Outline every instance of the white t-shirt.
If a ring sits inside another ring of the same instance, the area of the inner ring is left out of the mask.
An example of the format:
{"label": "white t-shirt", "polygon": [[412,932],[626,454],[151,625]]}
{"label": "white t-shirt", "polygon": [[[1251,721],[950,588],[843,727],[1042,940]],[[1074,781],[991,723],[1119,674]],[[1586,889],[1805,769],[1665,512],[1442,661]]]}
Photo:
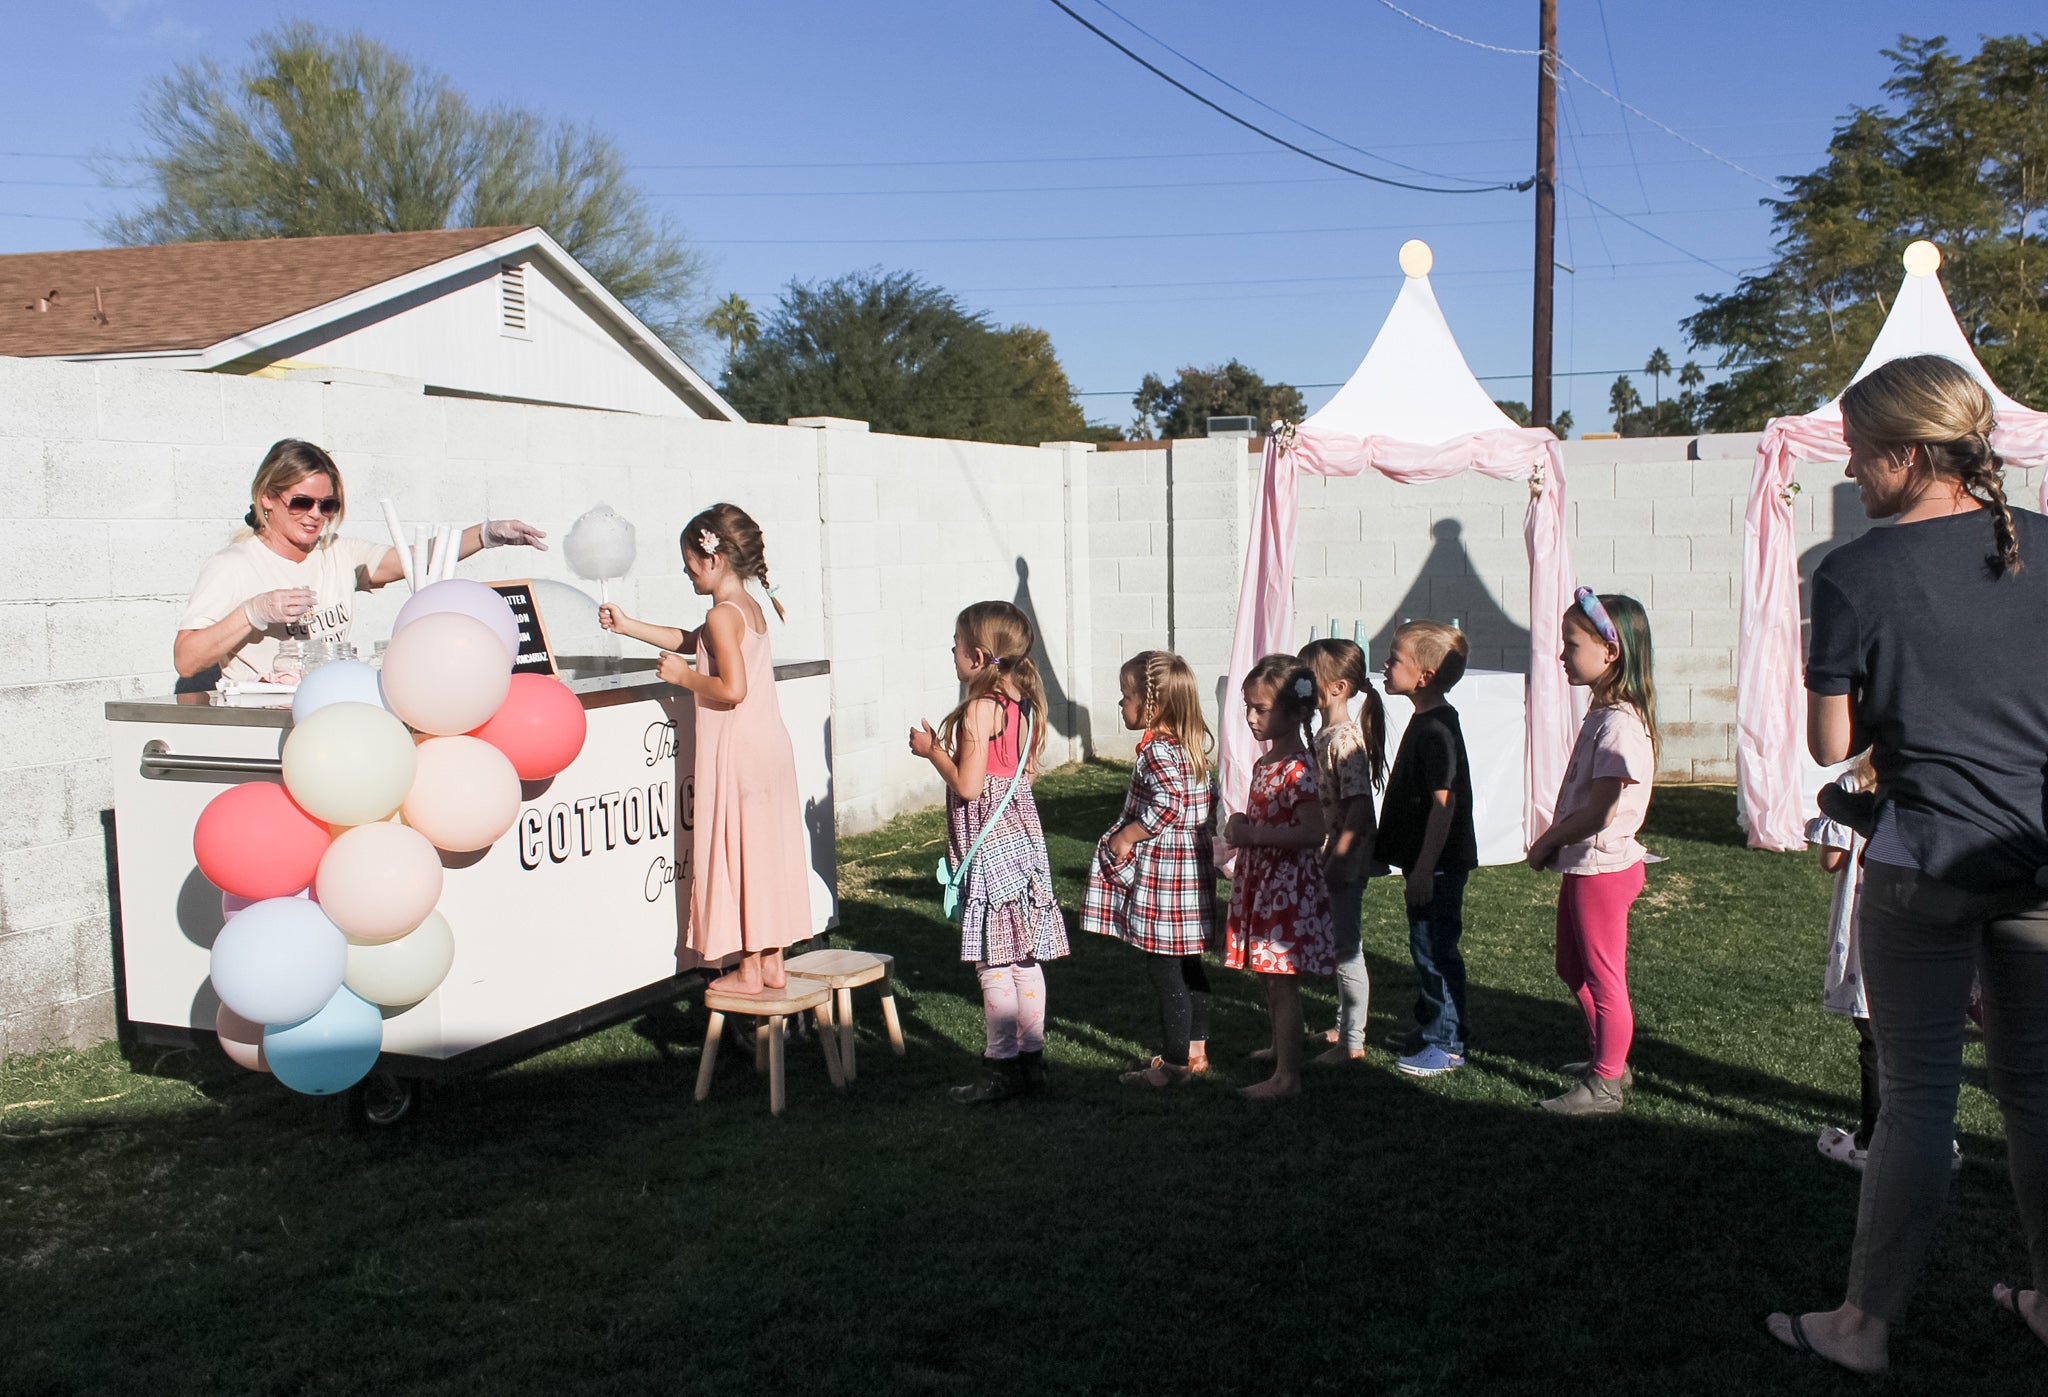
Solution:
{"label": "white t-shirt", "polygon": [[[316,593],[316,609],[299,619],[314,639],[350,640],[355,592],[369,589],[369,574],[383,558],[390,545],[326,534],[302,562],[283,558],[255,536],[233,543],[205,561],[179,626],[180,631],[202,629],[227,617],[253,596],[278,589],[304,587]],[[220,666],[224,679],[254,681],[270,671],[279,641],[287,637],[282,623],[271,627],[224,658]]]}
{"label": "white t-shirt", "polygon": [[1648,729],[1632,706],[1592,707],[1582,723],[1556,804],[1556,819],[1561,821],[1591,799],[1591,783],[1602,778],[1618,778],[1624,783],[1616,809],[1608,825],[1591,838],[1561,848],[1549,867],[1569,874],[1595,874],[1623,870],[1644,859],[1646,851],[1637,840],[1650,800],[1655,769],[1654,746]]}

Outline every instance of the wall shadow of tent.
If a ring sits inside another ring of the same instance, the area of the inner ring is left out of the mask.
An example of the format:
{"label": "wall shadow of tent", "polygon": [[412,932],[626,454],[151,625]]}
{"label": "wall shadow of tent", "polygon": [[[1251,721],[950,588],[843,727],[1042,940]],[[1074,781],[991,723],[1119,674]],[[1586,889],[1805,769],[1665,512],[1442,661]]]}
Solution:
{"label": "wall shadow of tent", "polygon": [[[1035,635],[1032,658],[1040,673],[1046,695],[1047,712],[1046,719],[1054,733],[1063,738],[1079,737],[1084,753],[1093,753],[1092,726],[1089,713],[1065,690],[1046,648],[1044,630],[1032,600],[1029,562],[1020,555],[1016,560],[1017,586],[1013,602],[1031,622]],[[1082,657],[1069,656],[1070,663],[1082,663]]]}
{"label": "wall shadow of tent", "polygon": [[1879,525],[1864,514],[1858,489],[1854,483],[1844,481],[1832,487],[1830,535],[1827,540],[1806,550],[1799,557],[1801,654],[1807,653],[1809,641],[1813,578],[1821,561],[1837,548]]}
{"label": "wall shadow of tent", "polygon": [[[1406,620],[1457,621],[1469,639],[1471,668],[1528,672],[1530,632],[1505,611],[1477,575],[1462,539],[1462,525],[1455,519],[1439,519],[1432,526],[1433,543],[1420,571],[1371,639],[1371,662],[1376,669],[1388,654],[1397,628]],[[1326,621],[1306,616],[1306,622],[1322,626]],[[1339,617],[1339,638],[1346,637]]]}

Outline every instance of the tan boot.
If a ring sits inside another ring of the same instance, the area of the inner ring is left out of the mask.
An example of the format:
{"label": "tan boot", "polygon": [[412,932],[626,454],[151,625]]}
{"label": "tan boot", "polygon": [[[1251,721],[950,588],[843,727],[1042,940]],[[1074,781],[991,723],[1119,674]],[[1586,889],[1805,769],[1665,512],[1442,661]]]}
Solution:
{"label": "tan boot", "polygon": [[[1562,1065],[1558,1070],[1560,1074],[1572,1078],[1585,1078],[1591,1073],[1592,1065],[1589,1061],[1578,1061]],[[1620,1083],[1624,1092],[1631,1091],[1635,1088],[1635,1079],[1631,1064],[1625,1063]]]}
{"label": "tan boot", "polygon": [[1543,1109],[1562,1115],[1579,1116],[1614,1114],[1623,1111],[1624,1099],[1622,1082],[1588,1074],[1563,1095],[1540,1102]]}

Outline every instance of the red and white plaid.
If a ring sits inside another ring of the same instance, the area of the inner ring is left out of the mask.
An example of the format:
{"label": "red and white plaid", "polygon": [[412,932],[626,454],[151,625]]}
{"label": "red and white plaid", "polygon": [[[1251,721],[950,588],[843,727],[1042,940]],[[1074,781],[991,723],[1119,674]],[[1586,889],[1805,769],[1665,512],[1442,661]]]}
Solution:
{"label": "red and white plaid", "polygon": [[[1081,917],[1083,930],[1119,938],[1150,954],[1185,955],[1203,952],[1216,919],[1215,880],[1210,827],[1214,786],[1194,781],[1184,749],[1173,740],[1148,735],[1140,743],[1126,800],[1118,820],[1098,844],[1087,886]],[[1120,868],[1110,865],[1108,836],[1132,821],[1142,824],[1151,835],[1137,844],[1130,860]]]}

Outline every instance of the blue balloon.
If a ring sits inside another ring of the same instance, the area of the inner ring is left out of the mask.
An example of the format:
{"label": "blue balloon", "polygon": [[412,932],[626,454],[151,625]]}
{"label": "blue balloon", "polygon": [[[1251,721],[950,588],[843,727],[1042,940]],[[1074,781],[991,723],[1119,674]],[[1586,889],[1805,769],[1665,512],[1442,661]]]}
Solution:
{"label": "blue balloon", "polygon": [[232,1010],[254,1024],[292,1024],[318,1012],[343,984],[347,961],[347,939],[315,902],[295,896],[260,900],[230,918],[212,944],[209,974],[218,997]]}
{"label": "blue balloon", "polygon": [[310,714],[335,703],[358,702],[384,708],[378,670],[359,660],[334,660],[320,665],[306,674],[298,686],[292,702],[292,714],[295,722],[303,722]]}
{"label": "blue balloon", "polygon": [[373,1069],[381,1050],[383,1019],[379,1008],[343,986],[317,1013],[294,1024],[266,1026],[263,1036],[264,1059],[277,1079],[293,1090],[310,1095],[332,1095],[353,1086]]}

